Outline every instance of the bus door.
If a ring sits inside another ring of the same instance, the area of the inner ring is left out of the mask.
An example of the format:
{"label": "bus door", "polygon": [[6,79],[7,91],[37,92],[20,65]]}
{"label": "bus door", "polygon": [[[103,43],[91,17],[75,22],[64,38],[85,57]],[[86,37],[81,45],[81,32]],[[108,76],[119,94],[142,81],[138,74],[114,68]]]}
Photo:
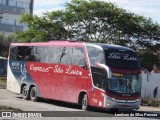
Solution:
{"label": "bus door", "polygon": [[106,88],[107,90],[108,85],[107,74],[106,70],[105,70],[102,68],[95,67],[91,67],[92,75],[92,76],[94,87],[92,91],[92,103],[95,107],[96,106],[102,107],[104,103],[104,97],[103,93],[105,93]]}

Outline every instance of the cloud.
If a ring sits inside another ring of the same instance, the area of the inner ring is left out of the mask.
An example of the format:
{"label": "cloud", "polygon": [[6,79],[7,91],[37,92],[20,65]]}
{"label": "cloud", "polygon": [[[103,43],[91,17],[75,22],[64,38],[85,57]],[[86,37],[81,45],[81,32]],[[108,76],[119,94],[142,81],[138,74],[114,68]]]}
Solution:
{"label": "cloud", "polygon": [[52,11],[61,10],[61,8],[54,8],[52,9],[46,9],[48,10],[44,9],[40,9],[34,10],[33,14],[39,16],[39,17],[43,15],[43,13],[50,12]]}
{"label": "cloud", "polygon": [[149,17],[153,19],[154,22],[156,22],[160,23],[160,17],[159,13],[160,9],[160,0],[103,0],[103,1],[115,3],[119,8],[122,8],[129,11],[130,12],[140,15],[144,16],[145,17],[149,18]]}
{"label": "cloud", "polygon": [[[160,9],[160,0],[101,0],[104,1],[114,3],[120,8],[127,10],[130,12],[140,15],[141,15],[148,18],[151,17],[155,23],[157,21],[160,25],[160,17],[159,13]],[[65,6],[64,6],[66,2],[70,2],[72,0],[34,0],[34,15],[36,15],[41,16],[43,12],[57,10],[61,9],[65,9]]]}
{"label": "cloud", "polygon": [[59,10],[64,8],[64,4],[68,1],[66,0],[34,0],[34,9],[33,14],[38,16],[42,16],[44,14],[42,13],[49,12],[56,10]]}
{"label": "cloud", "polygon": [[63,3],[65,3],[63,2],[67,0],[34,0],[34,5],[37,7],[45,7],[47,4],[47,6],[50,5],[57,5]]}
{"label": "cloud", "polygon": [[42,16],[43,14],[43,13],[47,12],[46,9],[36,9],[38,10],[34,10],[33,14],[38,16]]}

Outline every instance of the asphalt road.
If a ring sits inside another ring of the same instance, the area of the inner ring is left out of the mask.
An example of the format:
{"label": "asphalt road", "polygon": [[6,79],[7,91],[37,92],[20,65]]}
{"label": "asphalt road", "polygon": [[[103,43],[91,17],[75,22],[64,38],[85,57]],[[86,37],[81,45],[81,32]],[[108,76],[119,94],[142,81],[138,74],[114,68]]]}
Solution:
{"label": "asphalt road", "polygon": [[[0,105],[3,106],[9,106],[14,108],[21,109],[22,111],[19,115],[21,116],[16,118],[17,119],[22,119],[19,117],[24,117],[24,116],[29,114],[31,117],[30,112],[32,113],[33,111],[36,112],[37,115],[42,115],[40,116],[45,117],[45,120],[48,119],[55,119],[58,117],[59,120],[64,119],[65,116],[65,119],[88,119],[96,120],[98,119],[102,119],[102,120],[107,118],[109,119],[113,119],[113,120],[118,118],[119,119],[125,120],[132,119],[136,120],[139,119],[139,120],[144,119],[160,119],[160,117],[155,117],[157,116],[151,117],[146,116],[146,114],[148,115],[159,115],[160,112],[157,114],[157,111],[160,111],[160,110],[159,108],[150,107],[146,107],[142,106],[139,111],[128,111],[130,112],[128,113],[127,111],[120,111],[120,113],[106,112],[108,111],[92,108],[88,111],[84,111],[77,105],[51,100],[41,100],[40,102],[36,102],[25,100],[22,99],[22,96],[11,92],[5,89],[0,89]],[[14,111],[12,111],[12,116],[16,117],[16,111],[14,115]],[[128,114],[131,113],[137,117],[131,117],[131,114]],[[44,118],[38,118],[39,120]],[[25,119],[29,119],[27,118],[22,118]]]}

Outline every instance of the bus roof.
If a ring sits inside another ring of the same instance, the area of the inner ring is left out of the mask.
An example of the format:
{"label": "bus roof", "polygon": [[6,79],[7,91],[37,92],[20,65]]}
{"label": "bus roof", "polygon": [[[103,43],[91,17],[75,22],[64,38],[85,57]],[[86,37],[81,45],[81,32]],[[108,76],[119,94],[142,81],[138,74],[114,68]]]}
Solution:
{"label": "bus roof", "polygon": [[84,46],[84,44],[91,46],[95,46],[100,47],[103,49],[118,49],[125,50],[129,50],[134,51],[131,49],[123,46],[110,44],[102,43],[93,43],[85,42],[75,41],[71,40],[73,41],[67,40],[61,40],[57,41],[59,40],[55,41],[55,40],[53,41],[45,42],[41,42],[37,43],[39,42],[35,43],[37,42],[33,43],[35,42],[29,43],[13,43],[10,45],[21,46],[49,46],[58,45],[62,46],[60,45],[71,46]]}
{"label": "bus roof", "polygon": [[89,43],[87,44],[91,46],[94,45],[101,47],[103,49],[115,49],[122,50],[126,50],[135,51],[131,49],[123,46],[111,44],[101,43]]}
{"label": "bus roof", "polygon": [[63,45],[68,46],[72,45],[77,46],[84,46],[84,42],[69,41],[68,40],[64,41],[57,41],[59,40],[55,41],[43,42],[39,42],[25,43],[13,43],[10,45],[19,46],[47,46],[60,45],[60,46]]}

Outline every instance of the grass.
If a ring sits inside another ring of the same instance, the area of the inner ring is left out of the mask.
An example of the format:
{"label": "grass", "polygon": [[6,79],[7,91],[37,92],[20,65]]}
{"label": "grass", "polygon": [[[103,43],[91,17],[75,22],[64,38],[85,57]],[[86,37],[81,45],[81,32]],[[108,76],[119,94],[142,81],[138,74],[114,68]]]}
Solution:
{"label": "grass", "polygon": [[160,107],[160,101],[158,100],[153,99],[149,98],[145,97],[147,98],[143,98],[141,101],[141,104],[144,105],[149,106]]}
{"label": "grass", "polygon": [[7,83],[7,82],[6,78],[2,77],[0,77],[0,89],[6,89]]}
{"label": "grass", "polygon": [[1,106],[0,104],[0,111],[22,111],[22,110],[14,108],[7,106]]}

